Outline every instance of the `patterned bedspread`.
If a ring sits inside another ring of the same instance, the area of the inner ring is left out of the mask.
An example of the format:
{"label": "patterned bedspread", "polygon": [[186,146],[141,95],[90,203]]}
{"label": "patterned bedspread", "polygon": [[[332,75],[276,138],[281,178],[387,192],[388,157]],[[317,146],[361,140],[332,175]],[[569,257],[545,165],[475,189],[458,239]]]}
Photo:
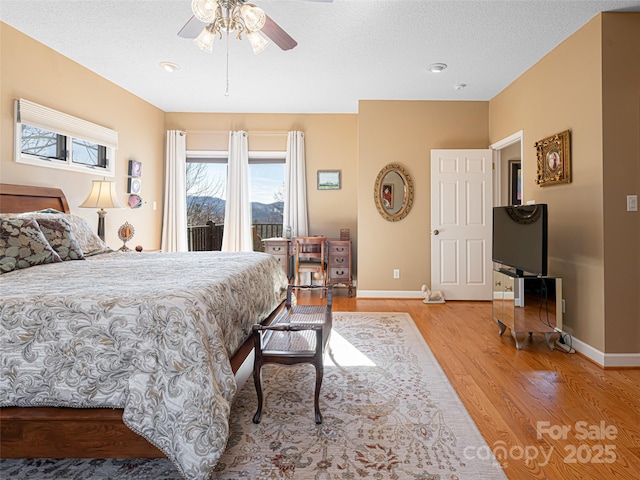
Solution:
{"label": "patterned bedspread", "polygon": [[163,451],[188,479],[205,479],[212,472],[227,443],[230,403],[237,389],[229,358],[249,335],[253,324],[265,318],[285,297],[287,280],[275,258],[261,253],[192,252],[188,253],[114,253],[79,260],[37,266],[0,276],[0,337],[2,357],[0,361],[0,406],[55,406],[124,408],[123,422]]}

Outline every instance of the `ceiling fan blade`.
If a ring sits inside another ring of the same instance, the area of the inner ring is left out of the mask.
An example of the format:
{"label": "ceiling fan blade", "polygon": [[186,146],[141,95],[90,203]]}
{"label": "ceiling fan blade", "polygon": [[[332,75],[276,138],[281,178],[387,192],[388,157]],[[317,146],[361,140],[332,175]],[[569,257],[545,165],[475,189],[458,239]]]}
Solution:
{"label": "ceiling fan blade", "polygon": [[206,24],[197,19],[194,15],[187,22],[181,29],[178,33],[178,36],[191,39],[196,38],[204,28]]}
{"label": "ceiling fan blade", "polygon": [[266,14],[266,21],[260,32],[264,34],[283,50],[289,50],[297,46],[297,42]]}

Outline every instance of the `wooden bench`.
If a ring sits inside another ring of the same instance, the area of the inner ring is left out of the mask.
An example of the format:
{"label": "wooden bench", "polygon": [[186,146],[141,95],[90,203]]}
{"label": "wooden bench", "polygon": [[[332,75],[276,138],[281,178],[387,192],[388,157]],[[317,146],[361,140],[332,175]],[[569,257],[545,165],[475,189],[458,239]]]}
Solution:
{"label": "wooden bench", "polygon": [[[286,365],[292,365],[302,363],[312,363],[316,370],[316,379],[314,401],[315,421],[318,425],[323,422],[319,407],[319,398],[323,375],[323,359],[328,343],[332,327],[332,286],[299,286],[289,285],[287,293],[285,308],[270,325],[253,325],[255,353],[253,376],[258,399],[258,407],[253,419],[253,423],[259,423],[262,411],[263,397],[261,379],[261,369],[264,364],[271,363]],[[292,291],[301,289],[321,290],[326,296],[326,304],[318,306],[311,305],[299,306],[292,304]]]}

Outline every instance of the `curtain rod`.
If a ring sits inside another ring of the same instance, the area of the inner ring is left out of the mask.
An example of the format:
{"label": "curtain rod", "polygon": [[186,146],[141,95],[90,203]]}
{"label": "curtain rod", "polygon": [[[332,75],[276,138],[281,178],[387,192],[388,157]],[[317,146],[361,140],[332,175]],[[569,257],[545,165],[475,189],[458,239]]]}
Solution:
{"label": "curtain rod", "polygon": [[[187,135],[216,136],[228,136],[229,131],[224,132],[218,131],[191,131],[187,130],[186,133]],[[249,136],[286,136],[289,134],[286,132],[256,132],[258,133],[247,132]]]}

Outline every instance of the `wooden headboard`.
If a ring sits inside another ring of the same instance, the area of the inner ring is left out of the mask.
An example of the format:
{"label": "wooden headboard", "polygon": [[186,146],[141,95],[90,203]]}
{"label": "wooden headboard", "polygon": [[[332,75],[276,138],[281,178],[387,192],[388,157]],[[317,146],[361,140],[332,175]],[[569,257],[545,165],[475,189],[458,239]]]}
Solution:
{"label": "wooden headboard", "polygon": [[20,213],[40,210],[48,208],[52,208],[66,213],[70,213],[69,205],[64,194],[61,189],[48,187],[25,186],[19,185],[4,184],[0,183],[0,213]]}

